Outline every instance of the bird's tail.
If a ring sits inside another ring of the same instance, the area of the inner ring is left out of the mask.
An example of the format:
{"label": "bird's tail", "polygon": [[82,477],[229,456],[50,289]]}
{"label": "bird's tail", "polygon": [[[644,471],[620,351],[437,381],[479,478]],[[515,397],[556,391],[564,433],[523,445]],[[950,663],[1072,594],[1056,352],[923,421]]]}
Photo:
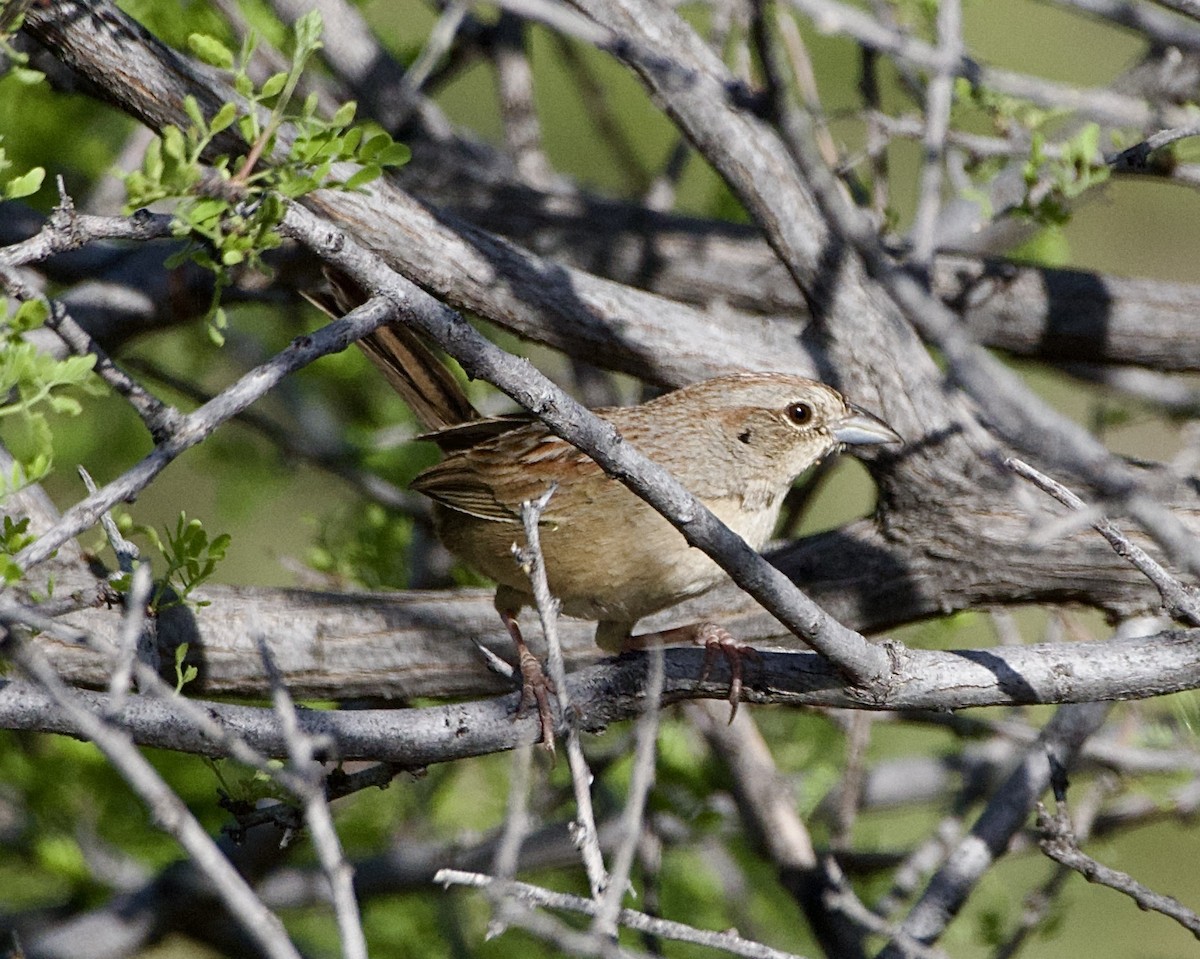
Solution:
{"label": "bird's tail", "polygon": [[[435,432],[478,419],[479,414],[450,370],[412,329],[398,321],[380,327],[357,342],[360,347],[409,406],[426,431]],[[327,288],[304,291],[304,297],[330,316],[341,316],[365,302],[366,294],[344,274],[326,270]]]}

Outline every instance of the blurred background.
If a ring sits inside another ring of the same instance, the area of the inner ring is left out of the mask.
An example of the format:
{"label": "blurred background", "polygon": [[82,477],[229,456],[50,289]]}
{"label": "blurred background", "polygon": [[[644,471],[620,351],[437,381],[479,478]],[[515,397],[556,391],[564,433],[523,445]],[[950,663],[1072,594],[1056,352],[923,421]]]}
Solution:
{"label": "blurred background", "polygon": [[[428,444],[411,443],[416,427],[407,411],[358,351],[346,351],[292,376],[253,411],[286,437],[282,445],[253,424],[234,423],[175,463],[126,512],[134,524],[173,528],[181,509],[233,543],[214,580],[240,585],[393,588],[435,584],[408,562],[413,523],[316,463],[321,457],[401,486],[437,456]],[[91,746],[60,738],[4,733],[0,735],[0,910],[11,916],[81,913],[139,885],[179,855]],[[674,720],[663,727],[652,808],[661,847],[661,871],[649,895],[660,914],[710,928],[730,928],[800,954],[813,949],[790,899],[733,823],[727,784],[693,728]],[[627,70],[607,56],[532,25],[528,45],[545,152],[555,171],[601,194],[639,199],[667,167],[678,137]],[[1151,280],[1196,283],[1195,236],[1200,204],[1195,189],[1148,177],[1114,177],[1081,195],[1062,224],[1019,222],[997,254]],[[87,96],[0,78],[0,138],[16,171],[45,166],[48,182],[27,204],[45,214],[54,206],[56,175],[81,207],[117,212],[122,202],[120,174],[138,165],[146,141],[131,121]],[[348,853],[368,864],[394,850],[471,848],[501,823],[510,759],[499,756],[465,762],[353,797],[334,808]],[[138,338],[121,346],[117,358],[162,397],[186,410],[324,320],[299,298],[269,294],[229,302],[226,343],[217,347],[200,321]],[[1145,38],[1056,3],[966,1],[964,37],[974,57],[995,66],[1086,87],[1107,85],[1145,53]],[[421,882],[367,899],[363,908],[374,955],[551,955],[554,951],[518,931],[486,942],[487,903],[477,895],[444,893]],[[1195,955],[1196,942],[1185,930],[1075,876],[1022,956],[1179,957]],[[1127,797],[1161,805],[1164,813],[1092,841],[1088,852],[1200,908],[1200,837],[1173,797],[1188,776],[1141,776]],[[127,469],[152,448],[144,428],[122,400],[88,397],[83,416],[52,419],[55,467],[43,485],[62,509],[83,496],[77,463],[103,484]],[[1182,423],[1139,401],[1026,361],[1012,361],[1042,395],[1128,456],[1164,461],[1180,450]],[[754,712],[819,841],[830,829],[817,807],[841,774],[846,719],[832,715],[762,708]],[[954,957],[992,956],[1020,919],[1026,895],[1054,871],[1034,850],[1025,849],[994,869],[943,946]],[[798,15],[834,144],[865,173],[859,48],[849,40],[823,36]],[[503,142],[495,74],[484,57],[464,57],[428,90],[452,123],[499,148]],[[154,754],[155,763],[213,831],[230,822],[215,793],[247,788],[245,771],[187,756]],[[855,825],[854,845],[896,858],[955,811],[932,804],[866,810]],[[921,761],[950,775],[962,758],[960,737],[932,724],[877,726],[867,762]],[[129,2],[120,5],[166,42],[186,50],[188,34],[203,31],[238,46],[222,4]],[[380,41],[402,63],[411,63],[424,47],[440,12],[424,3],[381,0],[360,5]],[[312,862],[304,843],[275,877],[288,926],[314,957],[336,954],[336,931],[327,911],[285,885]],[[864,471],[845,461],[828,474],[800,526],[801,532],[829,528],[870,511],[873,493]],[[745,223],[745,216],[712,170],[692,152],[682,166],[672,210]],[[884,216],[899,233],[911,222],[921,154],[919,142],[896,137],[885,148],[890,187]],[[590,743],[601,809],[618,810],[629,775],[630,729],[615,728]],[[982,611],[906,628],[899,637],[915,645],[963,646],[993,643],[997,624]],[[1192,697],[1137,706],[1130,735],[1192,736]],[[579,369],[560,355],[490,331],[568,388],[578,388]],[[1063,634],[1060,616],[1040,610],[1016,610],[1011,621],[1028,643]],[[567,774],[562,765],[545,772],[548,787],[534,802],[546,822],[563,822]],[[236,14],[271,43],[283,44],[285,32],[265,2],[246,0]],[[882,110],[903,114],[912,105],[889,64],[881,65]],[[901,21],[928,36],[934,3],[891,4]],[[208,948],[174,935],[142,956],[205,956]],[[531,881],[583,892],[580,869],[536,871]],[[994,134],[994,118],[966,104],[956,116],[959,129]],[[887,888],[889,874],[863,861],[855,875],[865,897]],[[641,396],[640,385],[618,376],[603,388],[626,403]],[[508,407],[486,384],[471,384],[473,398],[489,411]],[[18,452],[29,437],[0,417],[0,440]],[[98,530],[81,539],[101,561],[114,561]],[[1105,635],[1100,617],[1081,610],[1072,622]],[[469,571],[444,568],[442,581],[479,582]],[[1038,726],[1050,710],[1018,710],[1019,718]],[[1180,163],[1194,159],[1197,148],[1186,140],[1175,150]],[[711,15],[698,3],[681,8],[696,23]],[[481,4],[471,14],[487,24],[497,12]],[[666,955],[701,955],[700,950],[672,944]]]}

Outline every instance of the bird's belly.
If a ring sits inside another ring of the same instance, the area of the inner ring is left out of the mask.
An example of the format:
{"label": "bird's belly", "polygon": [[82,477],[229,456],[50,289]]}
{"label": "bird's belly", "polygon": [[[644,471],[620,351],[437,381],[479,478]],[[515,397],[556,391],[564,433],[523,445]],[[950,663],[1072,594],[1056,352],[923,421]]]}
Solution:
{"label": "bird's belly", "polygon": [[[726,574],[700,550],[687,547],[683,535],[647,505],[607,513],[605,522],[589,524],[586,531],[567,523],[541,528],[541,541],[550,588],[568,616],[629,623],[704,592],[724,579]],[[528,598],[532,594],[528,579],[512,553],[513,544],[524,544],[524,532],[515,524],[488,521],[450,510],[438,510],[439,533],[446,547],[478,571]],[[772,508],[745,511],[740,501],[720,500],[708,504],[716,515],[757,549],[771,533],[778,509]]]}

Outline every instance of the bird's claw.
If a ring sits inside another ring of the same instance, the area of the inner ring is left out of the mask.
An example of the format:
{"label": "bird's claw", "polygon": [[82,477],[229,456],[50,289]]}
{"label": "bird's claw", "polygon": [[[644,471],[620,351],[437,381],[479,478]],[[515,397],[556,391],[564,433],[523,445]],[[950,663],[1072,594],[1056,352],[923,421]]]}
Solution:
{"label": "bird's claw", "polygon": [[522,683],[520,700],[514,718],[521,718],[529,707],[536,703],[543,746],[550,753],[553,761],[555,750],[554,734],[555,723],[549,700],[550,694],[558,694],[553,682],[545,673],[538,658],[531,652],[523,637],[513,611],[501,608],[498,612],[516,647]]}
{"label": "bird's claw", "polygon": [[749,645],[738,642],[726,629],[714,623],[703,623],[698,626],[692,642],[705,648],[705,655],[699,682],[705,682],[718,655],[723,656],[728,664],[730,670],[731,678],[728,700],[732,706],[728,723],[732,723],[737,713],[743,687],[743,658],[748,658],[758,662],[761,658],[757,650]]}
{"label": "bird's claw", "polygon": [[539,719],[543,745],[553,756],[555,751],[554,732],[555,725],[553,712],[549,700],[550,694],[557,694],[557,690],[551,678],[545,674],[540,662],[526,647],[519,651],[519,666],[522,682],[520,699],[516,712],[516,718],[522,717],[530,707],[536,705]]}

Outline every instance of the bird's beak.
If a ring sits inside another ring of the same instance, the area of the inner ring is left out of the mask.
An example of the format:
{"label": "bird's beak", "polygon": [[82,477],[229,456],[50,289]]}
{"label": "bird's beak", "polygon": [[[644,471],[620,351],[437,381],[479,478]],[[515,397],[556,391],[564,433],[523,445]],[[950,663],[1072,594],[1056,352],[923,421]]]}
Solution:
{"label": "bird's beak", "polygon": [[852,413],[833,424],[832,433],[840,443],[853,446],[904,442],[902,438],[883,421],[876,416],[852,404],[847,404]]}

